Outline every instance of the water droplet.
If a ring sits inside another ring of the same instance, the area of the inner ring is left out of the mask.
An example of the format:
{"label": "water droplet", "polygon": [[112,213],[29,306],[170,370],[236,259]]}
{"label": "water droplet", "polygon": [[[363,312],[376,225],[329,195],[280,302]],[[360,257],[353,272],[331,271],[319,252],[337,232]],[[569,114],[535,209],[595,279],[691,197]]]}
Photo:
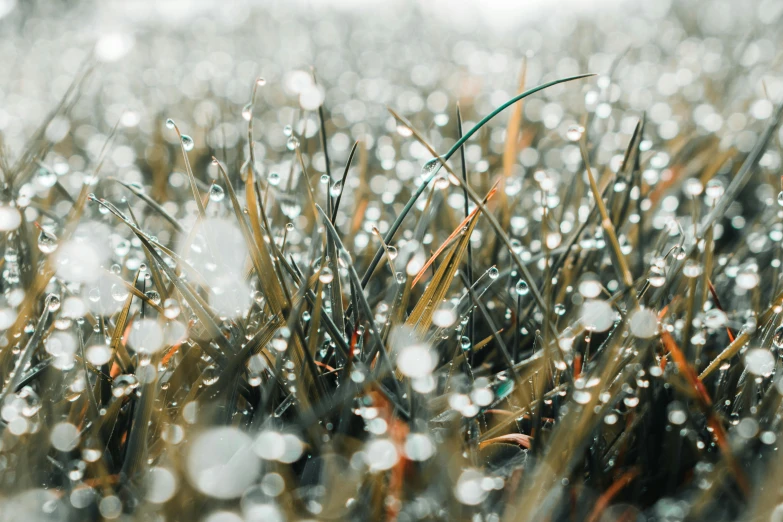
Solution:
{"label": "water droplet", "polygon": [[58,247],[57,238],[54,234],[49,232],[42,228],[40,231],[38,238],[38,246],[40,251],[46,254],[49,254],[55,251]]}
{"label": "water droplet", "polygon": [[670,423],[677,425],[681,425],[685,423],[688,417],[687,412],[681,403],[677,401],[671,403],[668,407],[668,414],[667,416]]}
{"label": "water droplet", "polygon": [[21,214],[17,208],[10,206],[0,204],[0,231],[5,232],[15,230],[20,226],[22,219]]}
{"label": "water droplet", "polygon": [[566,136],[568,140],[575,142],[580,140],[583,134],[585,129],[580,125],[572,125],[568,127],[566,132]]}
{"label": "water droplet", "polygon": [[128,296],[129,292],[125,285],[120,283],[112,285],[111,292],[112,297],[115,301],[120,302],[124,301]]}
{"label": "water droplet", "polygon": [[61,301],[59,295],[55,294],[49,294],[47,298],[48,306],[49,310],[52,312],[58,311],[61,305]]}
{"label": "water droplet", "polygon": [[249,121],[252,119],[253,113],[253,107],[252,103],[247,103],[243,108],[241,113],[244,120]]}
{"label": "water droplet", "polygon": [[[720,198],[724,193],[724,187],[722,182],[718,179],[712,179],[706,184],[705,193],[709,198],[715,199]],[[780,196],[778,196],[778,201],[780,201]]]}
{"label": "water droplet", "polygon": [[588,300],[582,306],[581,317],[580,319],[586,330],[590,331],[603,332],[608,330],[614,324],[615,314],[613,309],[610,304],[605,301],[597,300]]}
{"label": "water droplet", "polygon": [[145,293],[145,296],[151,301],[156,304],[160,304],[161,298],[160,294],[156,291],[154,290],[150,290]]}
{"label": "water droplet", "polygon": [[128,396],[139,386],[139,382],[135,375],[131,374],[124,374],[115,378],[112,385],[112,396],[117,397]]}
{"label": "water droplet", "polygon": [[775,365],[775,360],[772,354],[769,350],[761,348],[754,348],[749,350],[745,355],[745,361],[746,369],[754,375],[767,377],[773,372]]}
{"label": "water droplet", "polygon": [[248,435],[235,427],[223,426],[199,433],[190,444],[186,460],[187,477],[193,486],[204,495],[219,499],[232,499],[240,497],[257,478],[261,468],[261,462],[253,451],[253,441]]}
{"label": "water droplet", "polygon": [[164,314],[166,318],[171,319],[175,319],[180,314],[180,309],[179,302],[173,298],[168,298],[164,303]]}
{"label": "water droplet", "polygon": [[271,185],[276,186],[280,184],[281,178],[278,172],[271,172],[268,177],[268,183]]}
{"label": "water droplet", "polygon": [[471,506],[479,505],[488,497],[489,491],[482,486],[485,477],[478,469],[466,469],[460,476],[454,488],[454,494],[460,503]]}
{"label": "water droplet", "polygon": [[589,403],[592,398],[591,393],[585,390],[574,390],[573,397],[576,402],[580,404],[585,404]]}
{"label": "water droplet", "polygon": [[204,370],[202,374],[202,383],[206,386],[210,386],[218,381],[220,376],[220,371],[218,367],[214,365],[211,365]]}
{"label": "water droplet", "polygon": [[169,119],[166,120],[165,124],[168,129],[173,129],[175,128],[175,124],[174,120],[169,118]]}
{"label": "water droplet", "polygon": [[407,126],[402,124],[398,124],[396,127],[396,133],[403,137],[408,137],[412,136],[413,133],[411,129]]}
{"label": "water droplet", "polygon": [[334,198],[338,197],[341,194],[342,190],[342,180],[338,181],[336,181],[330,188],[330,195]]}
{"label": "water droplet", "polygon": [[523,279],[519,279],[516,284],[515,287],[515,291],[518,296],[524,296],[528,294],[530,290],[528,285]]}
{"label": "water droplet", "polygon": [[111,360],[112,354],[111,348],[104,344],[89,346],[85,352],[87,360],[92,364],[96,366],[100,366],[107,363]]}
{"label": "water droplet", "polygon": [[773,340],[774,345],[778,348],[783,348],[783,325],[777,327],[774,333]]}
{"label": "water droplet", "polygon": [[267,83],[266,79],[262,77],[259,77],[256,81],[256,83],[257,85],[262,87],[266,85]]}
{"label": "water droplet", "polygon": [[431,350],[427,344],[417,343],[403,347],[399,350],[396,363],[399,371],[403,374],[414,379],[429,376],[437,365],[438,360],[436,354]]}
{"label": "water droplet", "polygon": [[320,282],[324,284],[328,284],[332,282],[334,278],[333,272],[330,268],[325,266],[321,269],[319,277]]}
{"label": "water droplet", "polygon": [[472,345],[470,338],[466,336],[461,336],[460,341],[460,346],[463,351],[467,351],[471,349],[471,343]]}
{"label": "water droplet", "polygon": [[780,191],[777,197],[777,201],[778,205],[783,206],[783,191]]}
{"label": "water droplet", "polygon": [[298,148],[300,144],[299,139],[294,136],[290,136],[286,143],[286,146],[288,150],[292,151]]}
{"label": "water droplet", "polygon": [[388,257],[392,260],[396,259],[398,255],[398,251],[396,247],[392,246],[388,246],[387,250],[388,254]]}
{"label": "water droplet", "polygon": [[757,265],[754,263],[748,263],[739,269],[736,276],[736,283],[738,287],[745,290],[749,290],[755,288],[760,283],[760,278],[757,272]]}
{"label": "water droplet", "polygon": [[494,267],[489,268],[487,272],[488,275],[490,279],[497,279],[499,275],[499,272],[497,268],[493,266]]}
{"label": "water droplet", "polygon": [[55,172],[45,167],[40,167],[37,172],[36,178],[36,182],[43,187],[49,188],[53,186],[57,181],[57,176]]}
{"label": "water droplet", "polygon": [[283,130],[284,135],[288,137],[292,136],[293,132],[292,126],[290,125],[286,125]]}
{"label": "water droplet", "polygon": [[441,162],[439,158],[433,158],[424,164],[421,171],[423,175],[432,175],[438,171],[441,166]]}
{"label": "water droplet", "polygon": [[566,309],[564,305],[559,303],[554,306],[554,310],[555,314],[559,316],[563,316],[566,312]]}
{"label": "water droplet", "polygon": [[78,446],[80,439],[79,429],[73,424],[66,422],[62,422],[55,425],[50,432],[50,442],[55,449],[66,452],[72,450]]}
{"label": "water droplet", "polygon": [[209,195],[210,199],[214,202],[219,202],[223,200],[225,196],[225,193],[223,189],[220,185],[213,183],[210,188]]}
{"label": "water droplet", "polygon": [[432,319],[433,324],[441,328],[446,328],[454,324],[456,320],[456,315],[452,307],[444,302],[433,312]]}
{"label": "water droplet", "polygon": [[325,184],[329,183],[330,179],[329,175],[327,174],[322,174],[320,177],[320,183]]}
{"label": "water droplet", "polygon": [[182,146],[184,150],[188,152],[193,150],[195,146],[194,140],[188,135],[182,133],[181,138]]}
{"label": "water droplet", "polygon": [[641,308],[631,313],[629,323],[629,327],[632,334],[636,337],[644,339],[650,338],[656,335],[658,327],[658,320],[657,316],[653,310],[646,308]]}
{"label": "water droplet", "polygon": [[290,337],[291,333],[289,327],[280,327],[270,342],[271,347],[279,352],[284,352],[287,350]]}
{"label": "water droplet", "polygon": [[702,273],[702,268],[701,264],[691,258],[690,260],[686,261],[683,267],[683,274],[685,277],[692,278],[699,277]]}

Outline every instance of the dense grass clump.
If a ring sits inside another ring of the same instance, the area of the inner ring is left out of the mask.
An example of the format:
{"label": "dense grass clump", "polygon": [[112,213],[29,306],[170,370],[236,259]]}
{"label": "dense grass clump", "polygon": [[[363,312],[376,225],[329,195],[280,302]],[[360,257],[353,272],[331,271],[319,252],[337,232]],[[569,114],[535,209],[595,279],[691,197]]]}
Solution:
{"label": "dense grass clump", "polygon": [[[770,39],[748,43],[745,52],[721,59],[714,35],[687,36],[674,12],[662,26],[681,45],[658,59],[674,65],[651,83],[642,70],[655,53],[641,44],[611,56],[584,53],[541,72],[552,59],[523,58],[516,94],[456,84],[473,76],[441,62],[431,82],[420,71],[411,75],[416,88],[359,77],[319,76],[319,69],[277,71],[269,79],[244,75],[197,97],[189,75],[187,99],[149,115],[141,110],[102,110],[100,85],[105,64],[127,41],[103,41],[23,148],[0,155],[3,183],[0,198],[0,520],[203,520],[207,522],[310,520],[634,521],[783,520],[779,488],[783,349],[781,254],[783,206],[779,124],[783,107],[774,100],[783,82],[759,74]],[[372,95],[388,100],[387,113],[372,112]],[[96,123],[84,104],[116,119]],[[603,67],[594,74],[579,74],[583,62]],[[199,61],[197,78],[218,74]],[[12,144],[21,134],[2,125]],[[736,80],[745,73],[757,86]]]}

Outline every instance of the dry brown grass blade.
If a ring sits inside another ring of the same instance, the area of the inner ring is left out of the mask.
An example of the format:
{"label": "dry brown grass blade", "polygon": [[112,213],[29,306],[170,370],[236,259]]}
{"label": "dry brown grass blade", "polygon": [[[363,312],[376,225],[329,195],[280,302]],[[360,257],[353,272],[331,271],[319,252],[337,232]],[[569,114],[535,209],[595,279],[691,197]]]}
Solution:
{"label": "dry brown grass blade", "polygon": [[[424,276],[429,268],[438,256],[456,239],[473,218],[477,215],[479,209],[477,206],[455,229],[432,255],[417,274],[413,281],[412,286],[415,286],[420,279]],[[497,191],[498,182],[497,181],[487,196],[485,202],[490,200]]]}
{"label": "dry brown grass blade", "polygon": [[[478,213],[475,213],[470,220],[460,239],[443,262],[438,268],[435,274],[408,318],[406,325],[413,328],[421,335],[430,327],[432,316],[437,306],[444,298],[453,280],[462,258],[466,251],[470,237],[477,223]],[[489,193],[485,199],[489,197]]]}

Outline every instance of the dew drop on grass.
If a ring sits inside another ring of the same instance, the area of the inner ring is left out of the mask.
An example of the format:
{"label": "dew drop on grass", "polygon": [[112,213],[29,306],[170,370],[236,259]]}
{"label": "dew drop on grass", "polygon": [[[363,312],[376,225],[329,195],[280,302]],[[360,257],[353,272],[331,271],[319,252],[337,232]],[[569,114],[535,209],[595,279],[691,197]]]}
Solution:
{"label": "dew drop on grass", "polygon": [[766,377],[770,375],[774,371],[775,363],[774,357],[769,350],[761,348],[751,348],[745,355],[745,364],[747,371],[754,375]]}
{"label": "dew drop on grass", "polygon": [[253,107],[252,103],[247,103],[243,108],[241,113],[244,120],[249,121],[252,119],[253,113]]}
{"label": "dew drop on grass", "polygon": [[268,177],[268,183],[271,185],[275,186],[279,185],[279,184],[281,180],[279,173],[275,172],[271,172]]}
{"label": "dew drop on grass", "polygon": [[194,140],[188,135],[182,133],[181,138],[182,146],[184,150],[188,152],[193,150],[195,146]]}
{"label": "dew drop on grass", "polygon": [[257,85],[262,87],[266,85],[267,83],[266,79],[262,77],[259,77],[256,81],[256,83]]}
{"label": "dew drop on grass", "polygon": [[658,318],[654,311],[646,308],[639,308],[630,315],[629,326],[632,334],[636,337],[644,339],[651,338],[656,335],[658,327]]}
{"label": "dew drop on grass", "polygon": [[125,285],[121,283],[117,283],[113,285],[112,284],[111,293],[113,299],[118,302],[122,302],[126,299],[129,294],[129,292]]}
{"label": "dew drop on grass", "polygon": [[592,273],[588,273],[581,277],[578,287],[578,291],[583,297],[592,299],[597,297],[601,292],[601,285],[600,281],[596,275]]}
{"label": "dew drop on grass", "polygon": [[407,126],[402,124],[397,124],[396,129],[397,134],[403,137],[409,137],[413,134],[411,129]]}
{"label": "dew drop on grass", "polygon": [[446,303],[441,303],[441,305],[433,312],[432,319],[433,324],[440,328],[446,328],[454,324],[456,320],[456,315],[452,307]]}
{"label": "dew drop on grass", "polygon": [[372,440],[366,445],[364,450],[366,461],[370,468],[370,471],[375,472],[391,469],[397,462],[399,457],[395,444],[387,439],[384,438]]}
{"label": "dew drop on grass", "polygon": [[285,442],[282,434],[276,431],[268,430],[260,432],[253,445],[253,452],[264,460],[278,460],[283,454],[285,450]]}
{"label": "dew drop on grass", "polygon": [[700,263],[692,259],[687,260],[683,267],[683,276],[690,278],[694,278],[699,277],[702,273],[702,267]]}
{"label": "dew drop on grass", "polygon": [[430,175],[438,171],[441,163],[439,158],[433,158],[424,164],[421,171],[423,175]]}
{"label": "dew drop on grass", "polygon": [[397,258],[398,252],[397,248],[393,246],[388,246],[387,251],[388,251],[388,255],[391,260],[393,260]]}
{"label": "dew drop on grass", "polygon": [[775,347],[779,349],[783,348],[783,325],[776,327],[773,337],[772,341]]}
{"label": "dew drop on grass", "polygon": [[202,383],[206,386],[210,386],[216,383],[219,379],[220,375],[220,371],[218,367],[214,365],[211,365],[205,369],[202,374]]}
{"label": "dew drop on grass", "polygon": [[252,439],[238,428],[225,426],[203,432],[196,437],[190,446],[186,460],[187,477],[191,484],[202,493],[208,496],[220,499],[230,499],[239,497],[256,479],[261,467],[260,462],[252,450]]}
{"label": "dew drop on grass", "polygon": [[668,412],[667,417],[670,423],[677,425],[681,425],[685,423],[688,417],[687,412],[682,404],[682,403],[676,401],[671,403],[668,407]]}
{"label": "dew drop on grass", "polygon": [[566,136],[568,140],[575,142],[580,140],[583,134],[585,129],[580,125],[572,125],[568,127],[566,132]]}
{"label": "dew drop on grass", "polygon": [[112,352],[110,347],[103,344],[89,346],[85,352],[87,360],[94,366],[100,366],[106,364],[111,360]]}
{"label": "dew drop on grass", "polygon": [[559,316],[561,316],[565,315],[566,311],[566,307],[562,304],[558,303],[559,304],[555,304],[554,309],[555,314]]}
{"label": "dew drop on grass", "polygon": [[341,194],[342,190],[342,180],[338,181],[336,181],[330,188],[329,192],[331,196],[336,198],[337,197]]}
{"label": "dew drop on grass", "polygon": [[284,326],[278,329],[270,342],[272,348],[279,352],[284,352],[287,350],[289,341],[291,334],[290,329]]}
{"label": "dew drop on grass", "polygon": [[574,390],[573,395],[574,400],[578,403],[583,405],[589,403],[592,398],[591,392],[584,390]]}
{"label": "dew drop on grass", "polygon": [[54,234],[47,231],[41,228],[38,238],[38,247],[41,252],[45,254],[49,254],[55,252],[58,246],[57,238]]}
{"label": "dew drop on grass", "polygon": [[179,302],[173,298],[168,298],[164,303],[164,314],[166,318],[171,319],[175,319],[180,314],[180,309]]}
{"label": "dew drop on grass", "polygon": [[112,395],[117,398],[130,395],[139,385],[139,382],[135,375],[131,374],[124,374],[115,378],[112,384]]}
{"label": "dew drop on grass", "polygon": [[611,305],[605,301],[599,300],[588,300],[582,306],[582,310],[581,321],[587,331],[605,332],[614,324],[615,314]]}
{"label": "dew drop on grass", "polygon": [[487,276],[488,275],[490,279],[494,280],[498,278],[499,274],[499,272],[497,268],[493,266],[494,267],[489,268],[487,272]]}
{"label": "dew drop on grass", "polygon": [[166,502],[176,493],[177,487],[177,480],[174,474],[168,468],[156,466],[149,469],[146,479],[146,490],[145,499],[154,504],[162,504]]}
{"label": "dew drop on grass", "polygon": [[169,119],[166,120],[165,124],[168,129],[173,129],[175,128],[175,124],[174,120],[169,118]]}
{"label": "dew drop on grass", "polygon": [[151,301],[155,304],[160,304],[161,298],[160,294],[156,291],[154,290],[150,290],[145,293],[145,296]]}
{"label": "dew drop on grass", "polygon": [[48,188],[52,187],[57,181],[57,177],[56,173],[48,168],[44,167],[40,167],[37,171],[36,178],[35,177],[36,183],[43,187]]}
{"label": "dew drop on grass", "polygon": [[60,309],[61,304],[61,300],[59,295],[55,294],[49,294],[47,298],[49,312],[54,312]]}
{"label": "dew drop on grass", "polygon": [[777,202],[779,206],[783,206],[783,191],[780,191],[777,197]]}
{"label": "dew drop on grass", "polygon": [[325,266],[321,270],[319,276],[319,281],[324,284],[328,284],[332,282],[334,278],[333,271],[329,267]]}
{"label": "dew drop on grass", "polygon": [[415,461],[424,461],[430,458],[435,453],[436,447],[432,440],[428,435],[421,433],[410,433],[407,437],[404,446],[404,451],[408,459]]}
{"label": "dew drop on grass", "polygon": [[15,230],[20,226],[22,219],[21,214],[17,208],[11,206],[0,204],[0,232],[6,232]]}
{"label": "dew drop on grass", "polygon": [[463,351],[469,351],[471,348],[471,343],[472,345],[470,338],[467,336],[461,336],[460,341],[460,346]]}
{"label": "dew drop on grass", "polygon": [[288,137],[292,136],[293,130],[292,126],[290,125],[286,125],[283,130],[284,135]]}
{"label": "dew drop on grass", "polygon": [[527,282],[520,278],[515,285],[515,291],[518,296],[524,296],[528,295],[530,290]]}
{"label": "dew drop on grass", "polygon": [[424,377],[432,373],[438,362],[437,357],[426,344],[416,343],[404,347],[399,350],[397,358],[397,366],[400,372],[405,375],[412,378],[417,378]]}
{"label": "dew drop on grass", "polygon": [[52,429],[50,435],[50,442],[55,449],[65,452],[70,451],[77,447],[79,443],[80,437],[78,428],[73,424],[66,422],[62,422],[55,425]]}
{"label": "dew drop on grass", "polygon": [[758,274],[756,264],[748,264],[748,265],[741,267],[736,276],[735,282],[738,287],[745,290],[750,290],[758,286],[760,279]]}
{"label": "dew drop on grass", "polygon": [[482,483],[485,477],[479,470],[470,468],[463,471],[458,479],[454,489],[454,494],[458,501],[464,505],[473,506],[478,505],[486,499],[489,493],[482,485]]}
{"label": "dew drop on grass", "polygon": [[298,148],[300,144],[299,139],[294,136],[290,136],[286,142],[286,146],[289,151],[293,151]]}
{"label": "dew drop on grass", "polygon": [[211,201],[215,202],[219,202],[223,200],[225,196],[224,189],[220,185],[213,183],[210,188],[209,195]]}

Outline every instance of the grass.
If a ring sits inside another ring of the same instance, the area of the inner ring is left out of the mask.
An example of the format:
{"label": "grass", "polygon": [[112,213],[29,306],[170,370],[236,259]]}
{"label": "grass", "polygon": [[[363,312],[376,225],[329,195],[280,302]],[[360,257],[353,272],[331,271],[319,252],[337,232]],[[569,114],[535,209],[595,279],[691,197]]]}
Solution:
{"label": "grass", "polygon": [[[654,167],[645,115],[640,115],[617,167],[599,163],[600,122],[585,112],[576,140],[526,121],[521,102],[559,84],[563,93],[597,80],[588,73],[525,88],[526,70],[523,66],[518,94],[483,116],[468,101],[456,108],[449,149],[440,155],[417,119],[389,107],[400,147],[417,142],[432,158],[374,218],[366,212],[380,195],[368,179],[382,168],[361,140],[354,142],[344,165],[329,158],[329,98],[314,111],[318,130],[308,137],[297,123],[291,131],[290,172],[282,184],[257,168],[265,159],[236,144],[242,167],[217,159],[218,152],[180,132],[178,124],[159,122],[175,143],[156,138],[184,171],[189,189],[158,191],[101,172],[118,127],[114,128],[84,184],[75,192],[61,183],[37,192],[15,227],[3,221],[2,311],[8,319],[0,355],[0,474],[2,519],[74,519],[245,520],[482,520],[486,521],[765,520],[779,516],[778,479],[783,334],[778,202],[757,196],[780,184],[768,160],[783,108],[775,109],[746,153],[684,133],[667,166]],[[13,207],[52,147],[39,131],[16,162],[2,158],[7,210]],[[524,176],[514,167],[524,146],[558,151],[569,140],[577,144],[582,161],[573,173],[539,169]],[[474,171],[465,146],[483,142],[506,109],[505,141],[498,152],[480,146],[489,168]],[[256,141],[258,91],[267,87],[254,80],[244,123],[249,144]],[[73,107],[86,71],[40,129]],[[104,227],[131,245],[123,252],[100,240]],[[79,272],[95,256],[102,258],[94,271]],[[666,179],[651,182],[649,169]],[[204,176],[209,161],[216,178]],[[131,199],[113,199],[119,189]],[[659,225],[661,214],[675,225]]]}

